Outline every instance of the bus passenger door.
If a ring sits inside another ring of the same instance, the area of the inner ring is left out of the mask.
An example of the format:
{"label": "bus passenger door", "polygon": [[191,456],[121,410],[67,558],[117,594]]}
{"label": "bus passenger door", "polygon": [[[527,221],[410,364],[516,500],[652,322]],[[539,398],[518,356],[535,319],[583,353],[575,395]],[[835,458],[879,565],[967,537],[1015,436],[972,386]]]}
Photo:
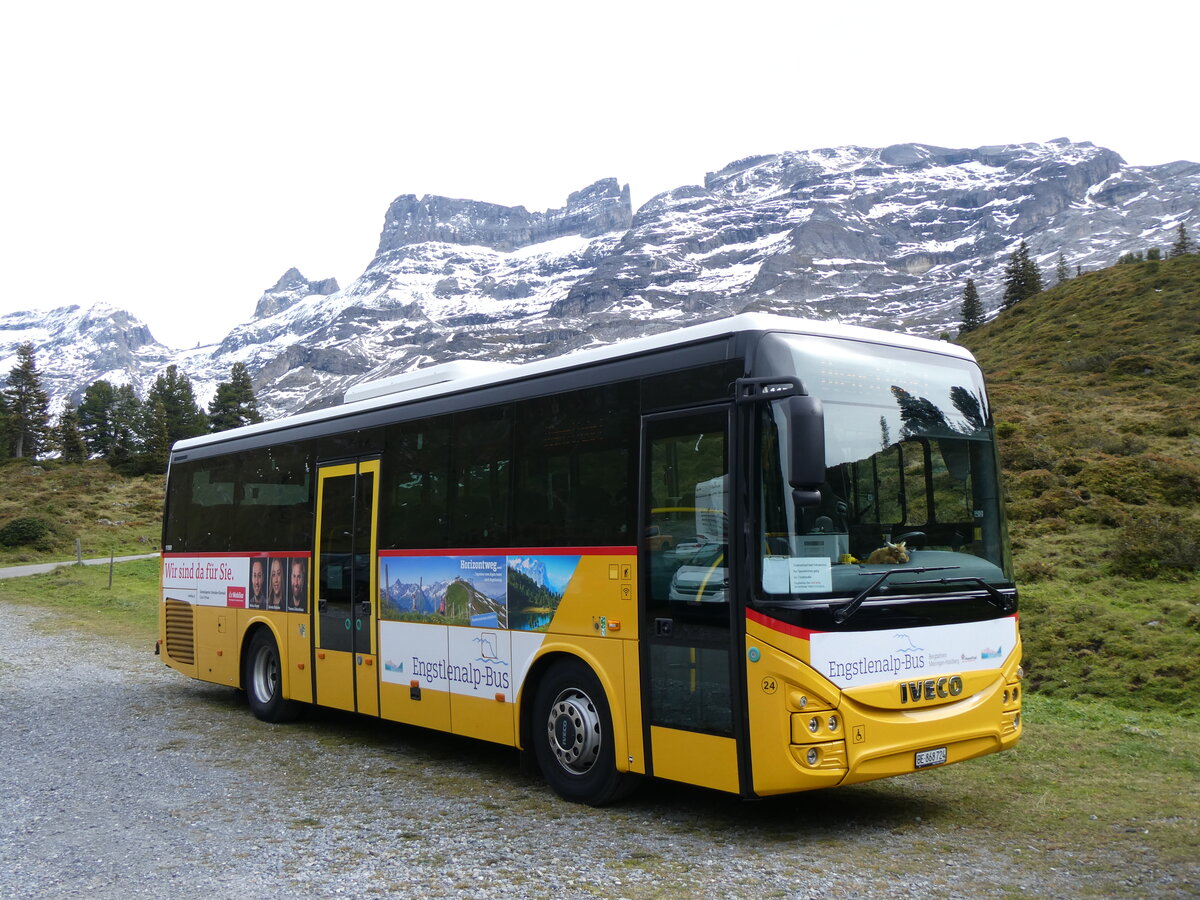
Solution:
{"label": "bus passenger door", "polygon": [[318,471],[318,496],[315,555],[317,572],[316,580],[315,653],[316,702],[321,705],[378,716],[379,712],[376,636],[376,515],[379,463],[378,459],[320,467]]}
{"label": "bus passenger door", "polygon": [[738,793],[740,788],[738,747],[736,739],[731,579],[733,560],[729,546],[734,537],[728,516],[730,483],[729,407],[710,408],[643,418],[641,558],[641,619],[644,716],[652,775]]}

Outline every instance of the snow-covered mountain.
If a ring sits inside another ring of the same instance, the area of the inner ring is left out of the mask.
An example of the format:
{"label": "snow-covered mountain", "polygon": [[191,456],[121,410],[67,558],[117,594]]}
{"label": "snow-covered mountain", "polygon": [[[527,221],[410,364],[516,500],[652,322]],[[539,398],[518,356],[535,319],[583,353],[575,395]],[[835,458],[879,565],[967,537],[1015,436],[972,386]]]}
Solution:
{"label": "snow-covered mountain", "polygon": [[178,353],[156,342],[147,326],[130,314],[105,303],[98,303],[87,309],[72,305],[48,311],[15,312],[0,316],[0,379],[6,378],[17,362],[17,348],[24,343],[32,343],[37,352],[37,363],[44,387],[53,400],[60,402],[68,397],[75,402],[90,383],[104,378],[114,384],[131,384],[140,394],[144,392],[158,372],[174,361]]}
{"label": "snow-covered mountain", "polygon": [[1112,150],[1061,139],[1043,143],[955,149],[910,144],[881,148],[846,147],[792,152],[741,160],[707,176],[703,185],[683,186],[655,197],[633,213],[628,189],[607,178],[571,195],[564,208],[543,212],[440,197],[401,196],[387,210],[376,255],[363,274],[343,290],[332,280],[310,282],[293,268],[257,301],[254,315],[215,346],[172,353],[154,342],[143,324],[114,310],[65,310],[0,317],[0,374],[20,340],[32,340],[53,394],[62,397],[102,377],[142,386],[171,361],[190,375],[203,399],[239,360],[249,366],[263,410],[272,416],[336,402],[349,385],[449,359],[528,360],[754,309],[933,334],[957,328],[963,284],[972,276],[989,308],[998,305],[1004,264],[1019,240],[1025,239],[1051,284],[1060,252],[1072,270],[1107,267],[1125,252],[1170,246],[1180,222],[1195,236],[1200,220],[1200,163],[1130,167]]}
{"label": "snow-covered mountain", "polygon": [[384,589],[393,610],[401,612],[435,613],[444,608],[446,593],[451,582],[447,581],[424,585],[396,580]]}

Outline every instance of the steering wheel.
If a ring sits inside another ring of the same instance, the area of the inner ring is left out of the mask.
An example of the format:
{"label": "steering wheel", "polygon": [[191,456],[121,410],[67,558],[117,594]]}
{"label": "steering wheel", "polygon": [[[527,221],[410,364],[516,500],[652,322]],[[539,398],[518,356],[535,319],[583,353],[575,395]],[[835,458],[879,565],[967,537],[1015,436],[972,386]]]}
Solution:
{"label": "steering wheel", "polygon": [[927,536],[924,532],[918,531],[910,531],[892,538],[892,543],[905,543],[908,548],[915,549],[922,547],[927,543]]}

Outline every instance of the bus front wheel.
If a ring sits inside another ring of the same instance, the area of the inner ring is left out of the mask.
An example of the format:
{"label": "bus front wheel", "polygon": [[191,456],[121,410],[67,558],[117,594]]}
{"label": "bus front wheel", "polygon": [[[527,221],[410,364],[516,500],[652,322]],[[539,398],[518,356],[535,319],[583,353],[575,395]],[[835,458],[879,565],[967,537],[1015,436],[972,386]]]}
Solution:
{"label": "bus front wheel", "polygon": [[535,754],[544,778],[559,795],[568,800],[598,806],[613,802],[627,795],[635,784],[635,776],[618,772],[615,765],[611,712],[601,684],[590,668],[579,660],[567,660],[555,664],[537,686],[533,718],[533,739]]}
{"label": "bus front wheel", "polygon": [[300,711],[299,703],[283,698],[281,659],[277,644],[271,632],[265,628],[259,628],[252,637],[243,661],[243,672],[242,685],[247,695],[249,706],[254,715],[261,720],[275,723],[294,719]]}

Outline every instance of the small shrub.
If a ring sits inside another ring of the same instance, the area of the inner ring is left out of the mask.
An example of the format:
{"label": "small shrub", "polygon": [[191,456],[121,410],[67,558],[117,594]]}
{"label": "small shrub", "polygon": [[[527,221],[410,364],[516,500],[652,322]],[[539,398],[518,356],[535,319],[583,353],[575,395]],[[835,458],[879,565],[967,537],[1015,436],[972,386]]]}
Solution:
{"label": "small shrub", "polygon": [[1099,496],[1091,499],[1084,505],[1071,510],[1067,514],[1067,518],[1073,522],[1083,524],[1095,524],[1111,528],[1115,528],[1128,525],[1131,520],[1130,513],[1122,503],[1108,496]]}
{"label": "small shrub", "polygon": [[1045,469],[1032,469],[1020,473],[1013,479],[1014,489],[1019,490],[1034,497],[1038,497],[1059,484],[1060,480],[1051,472]]}
{"label": "small shrub", "polygon": [[35,544],[41,542],[53,532],[53,525],[44,518],[28,516],[15,518],[0,528],[0,545],[12,547]]}
{"label": "small shrub", "polygon": [[1063,361],[1063,367],[1066,371],[1077,373],[1081,372],[1094,373],[1102,373],[1107,371],[1113,360],[1113,354],[1096,354]]}
{"label": "small shrub", "polygon": [[1150,375],[1162,369],[1162,360],[1142,354],[1131,354],[1115,358],[1109,367],[1109,373],[1120,375]]}
{"label": "small shrub", "polygon": [[1010,500],[1006,505],[1007,518],[1012,522],[1035,522],[1041,517],[1034,500]]}
{"label": "small shrub", "polygon": [[1104,494],[1127,504],[1142,505],[1162,498],[1150,462],[1142,456],[1099,460],[1086,467],[1079,476],[1083,486],[1093,494]]}
{"label": "small shrub", "polygon": [[1057,460],[1057,453],[1042,440],[1035,440],[1007,442],[1000,445],[1002,463],[1008,470],[1016,472],[1040,469],[1050,470],[1055,467]]}
{"label": "small shrub", "polygon": [[1092,443],[1096,450],[1104,454],[1116,456],[1133,456],[1144,452],[1148,447],[1146,440],[1139,435],[1103,433],[1095,438]]}
{"label": "small shrub", "polygon": [[1036,501],[1035,505],[1040,515],[1044,517],[1061,517],[1073,509],[1085,504],[1085,500],[1079,492],[1068,488],[1052,488],[1040,496]]}
{"label": "small shrub", "polygon": [[1190,507],[1200,502],[1200,466],[1192,462],[1162,455],[1153,454],[1146,457],[1152,473],[1159,485],[1164,499],[1171,506]]}
{"label": "small shrub", "polygon": [[1059,462],[1058,470],[1067,477],[1072,477],[1079,474],[1085,468],[1087,464],[1084,460],[1077,457],[1068,457]]}
{"label": "small shrub", "polygon": [[1173,514],[1145,515],[1136,518],[1123,529],[1112,555],[1112,568],[1115,574],[1134,577],[1164,577],[1180,580],[1200,571],[1200,527],[1195,522],[1184,520]]}
{"label": "small shrub", "polygon": [[1033,522],[1025,529],[1027,534],[1032,536],[1053,535],[1058,535],[1066,532],[1069,528],[1068,522],[1062,518],[1056,517],[1042,518]]}
{"label": "small shrub", "polygon": [[1019,564],[1016,571],[1018,584],[1022,583],[1026,584],[1056,578],[1057,570],[1055,566],[1043,560],[1034,560]]}

